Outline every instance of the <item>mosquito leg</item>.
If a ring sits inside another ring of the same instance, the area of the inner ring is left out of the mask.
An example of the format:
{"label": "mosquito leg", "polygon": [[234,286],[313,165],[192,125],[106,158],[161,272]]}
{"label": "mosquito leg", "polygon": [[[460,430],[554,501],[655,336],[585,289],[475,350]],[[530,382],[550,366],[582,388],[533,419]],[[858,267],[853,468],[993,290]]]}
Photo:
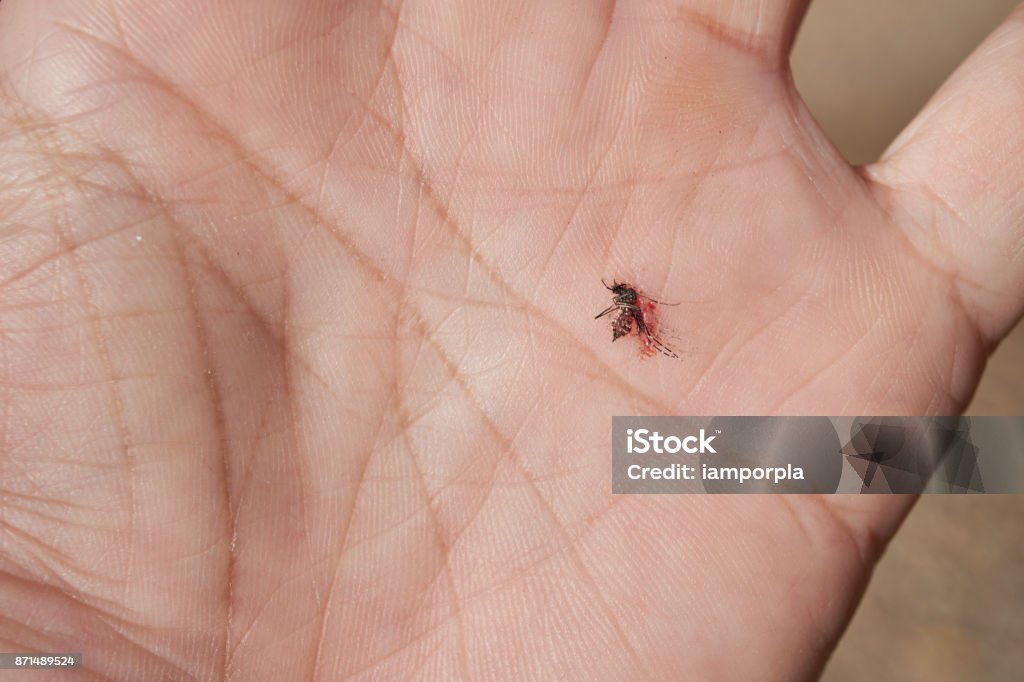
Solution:
{"label": "mosquito leg", "polygon": [[678,355],[662,342],[655,335],[651,333],[650,329],[643,320],[642,315],[634,315],[637,326],[638,332],[647,339],[650,344],[661,353],[669,357],[678,358]]}
{"label": "mosquito leg", "polygon": [[675,358],[679,357],[673,350],[663,344],[662,342],[652,335],[648,334],[648,339],[653,346],[663,354],[669,357]]}

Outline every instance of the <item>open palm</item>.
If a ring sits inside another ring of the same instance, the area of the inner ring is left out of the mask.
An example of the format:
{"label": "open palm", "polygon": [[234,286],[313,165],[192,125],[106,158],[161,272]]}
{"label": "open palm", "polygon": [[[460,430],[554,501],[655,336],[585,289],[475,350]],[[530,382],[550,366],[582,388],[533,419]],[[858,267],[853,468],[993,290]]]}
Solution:
{"label": "open palm", "polygon": [[[613,414],[957,413],[975,388],[985,356],[1021,311],[1024,53],[1021,13],[999,31],[878,166],[851,170],[825,140],[793,90],[785,56],[803,3],[786,1],[420,2],[110,2],[5,0],[0,8],[0,606],[0,650],[81,651],[95,676],[122,679],[719,679],[788,678],[818,671],[849,616],[876,556],[910,503],[903,498],[611,496],[609,420]],[[634,337],[612,342],[608,321],[592,319],[611,299],[600,278],[626,280],[681,304],[664,310],[665,335],[681,357],[638,358]]]}

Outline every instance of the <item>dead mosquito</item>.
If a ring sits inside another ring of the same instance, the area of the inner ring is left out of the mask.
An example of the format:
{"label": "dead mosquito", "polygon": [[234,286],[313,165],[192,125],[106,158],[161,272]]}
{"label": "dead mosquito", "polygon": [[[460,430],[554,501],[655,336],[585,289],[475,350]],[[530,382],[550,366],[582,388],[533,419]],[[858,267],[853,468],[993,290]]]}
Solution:
{"label": "dead mosquito", "polygon": [[678,303],[666,303],[644,295],[630,284],[614,282],[610,286],[602,279],[602,283],[613,295],[613,304],[593,318],[598,319],[611,313],[618,312],[612,324],[613,342],[621,337],[631,334],[635,326],[637,335],[641,342],[641,353],[646,356],[652,355],[655,350],[669,357],[678,358],[677,353],[663,343],[658,333],[658,320],[656,310],[657,305],[678,305]]}

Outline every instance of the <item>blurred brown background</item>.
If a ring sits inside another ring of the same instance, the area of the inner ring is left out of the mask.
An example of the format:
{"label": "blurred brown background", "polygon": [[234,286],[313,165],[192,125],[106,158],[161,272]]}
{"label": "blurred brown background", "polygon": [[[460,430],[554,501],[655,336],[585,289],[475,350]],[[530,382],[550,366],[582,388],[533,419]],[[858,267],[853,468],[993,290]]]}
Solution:
{"label": "blurred brown background", "polygon": [[[825,682],[864,680],[1024,680],[1024,495],[1020,496],[924,496],[884,556],[852,624],[824,673]],[[1012,0],[813,0],[793,51],[792,64],[798,89],[832,140],[851,162],[859,164],[874,161],[960,61],[1018,4]],[[1024,325],[1019,325],[991,359],[968,414],[1024,415]]]}

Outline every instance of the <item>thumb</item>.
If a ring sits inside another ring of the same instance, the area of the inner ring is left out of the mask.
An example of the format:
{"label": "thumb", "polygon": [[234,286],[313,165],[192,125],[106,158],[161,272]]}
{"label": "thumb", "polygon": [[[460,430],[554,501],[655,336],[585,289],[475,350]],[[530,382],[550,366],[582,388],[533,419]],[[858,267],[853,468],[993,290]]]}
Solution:
{"label": "thumb", "polygon": [[878,163],[865,169],[875,192],[925,262],[951,278],[962,307],[990,343],[1005,335],[1024,311],[1024,7],[1022,3],[949,79],[914,121],[901,134]]}

